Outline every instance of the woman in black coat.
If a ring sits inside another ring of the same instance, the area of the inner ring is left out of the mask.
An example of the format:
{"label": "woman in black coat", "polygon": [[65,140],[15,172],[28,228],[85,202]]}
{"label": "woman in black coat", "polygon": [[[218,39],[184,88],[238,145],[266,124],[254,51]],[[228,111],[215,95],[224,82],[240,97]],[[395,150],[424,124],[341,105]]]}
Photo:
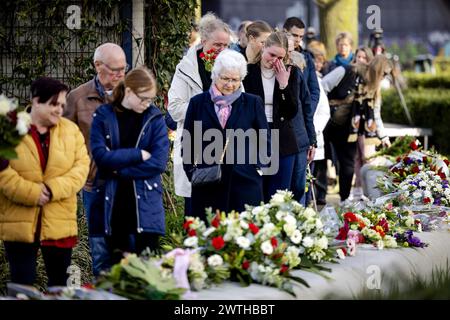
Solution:
{"label": "woman in black coat", "polygon": [[192,201],[193,215],[205,219],[205,209],[211,207],[213,211],[218,209],[225,212],[236,211],[243,211],[246,204],[258,206],[263,199],[262,178],[262,168],[268,164],[270,148],[270,132],[264,113],[263,104],[260,98],[254,95],[243,93],[241,82],[247,73],[246,62],[242,55],[232,50],[227,49],[220,53],[215,62],[212,72],[213,83],[208,91],[191,98],[186,115],[184,126],[182,148],[184,169],[191,183],[194,170],[208,167],[220,163],[220,159],[223,153],[222,176],[220,182],[201,185],[192,184]]}
{"label": "woman in black coat", "polygon": [[295,67],[286,67],[288,47],[288,40],[287,35],[283,32],[274,32],[267,39],[265,45],[258,58],[256,59],[257,63],[248,65],[248,75],[244,81],[244,85],[246,92],[258,95],[263,99],[266,118],[271,129],[278,129],[278,140],[274,135],[272,138],[272,146],[278,145],[278,153],[275,148],[271,158],[279,157],[279,167],[276,174],[266,176],[264,183],[264,197],[266,202],[270,200],[271,196],[278,190],[291,189],[291,183],[293,172],[295,156],[300,150],[292,121],[299,109],[299,70]]}

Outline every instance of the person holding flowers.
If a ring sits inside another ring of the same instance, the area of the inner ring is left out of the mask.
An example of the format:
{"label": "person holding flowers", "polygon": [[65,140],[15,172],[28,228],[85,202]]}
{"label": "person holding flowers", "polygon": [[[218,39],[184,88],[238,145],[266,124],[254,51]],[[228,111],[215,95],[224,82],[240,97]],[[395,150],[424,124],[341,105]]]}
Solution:
{"label": "person holding flowers", "polygon": [[42,77],[31,83],[31,128],[16,148],[17,158],[9,160],[7,167],[0,171],[0,238],[4,243],[11,274],[11,282],[32,285],[36,278],[37,249],[41,250],[47,273],[49,286],[66,286],[67,270],[71,262],[72,248],[77,244],[77,193],[81,190],[87,179],[90,161],[83,136],[75,123],[61,117],[66,103],[67,86],[59,81],[48,77]]}
{"label": "person holding flowers", "polygon": [[208,13],[199,21],[199,29],[201,41],[199,45],[191,47],[177,66],[168,94],[168,111],[170,115],[177,124],[177,130],[176,139],[174,145],[174,182],[176,194],[185,198],[185,214],[190,215],[191,213],[190,206],[191,186],[183,169],[183,165],[181,157],[181,139],[186,113],[190,99],[194,96],[203,92],[209,90],[212,82],[211,77],[211,70],[215,59],[218,53],[229,46],[230,41],[231,31],[228,25],[212,13]]}

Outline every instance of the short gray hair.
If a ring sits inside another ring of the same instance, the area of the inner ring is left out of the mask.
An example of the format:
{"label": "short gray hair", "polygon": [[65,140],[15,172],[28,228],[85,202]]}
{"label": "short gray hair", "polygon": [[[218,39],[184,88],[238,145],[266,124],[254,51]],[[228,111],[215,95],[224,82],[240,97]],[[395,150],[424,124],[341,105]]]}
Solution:
{"label": "short gray hair", "polygon": [[231,35],[231,30],[227,23],[226,23],[211,12],[209,12],[203,16],[200,20],[198,25],[199,29],[199,33],[201,38],[201,40],[205,40],[209,39],[211,34],[216,31],[219,30]]}
{"label": "short gray hair", "polygon": [[99,61],[104,61],[106,56],[113,54],[120,54],[124,56],[125,58],[125,54],[122,48],[118,45],[114,43],[104,43],[96,48],[93,59],[94,62]]}
{"label": "short gray hair", "polygon": [[215,60],[213,68],[211,74],[211,78],[213,81],[217,80],[220,74],[225,70],[235,70],[239,71],[241,81],[244,79],[247,73],[247,63],[243,55],[234,50],[230,49],[225,49],[221,51]]}

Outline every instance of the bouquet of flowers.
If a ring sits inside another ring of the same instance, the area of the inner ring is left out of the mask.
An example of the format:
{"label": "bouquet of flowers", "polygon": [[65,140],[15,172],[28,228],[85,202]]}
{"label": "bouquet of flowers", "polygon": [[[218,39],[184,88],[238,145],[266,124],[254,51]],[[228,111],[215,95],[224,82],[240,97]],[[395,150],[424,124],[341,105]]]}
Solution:
{"label": "bouquet of flowers", "polygon": [[128,254],[120,263],[113,266],[110,271],[101,275],[95,284],[95,288],[105,290],[130,299],[145,300],[158,300],[162,299],[169,300],[175,300],[180,299],[182,294],[187,290],[179,286],[171,272],[162,272],[162,268],[152,259],[148,259],[143,256],[139,257],[135,254]]}
{"label": "bouquet of flowers", "polygon": [[[401,183],[408,179],[410,180],[414,177],[425,172],[430,172],[428,174],[440,176],[441,180],[446,181],[449,174],[448,164],[449,166],[449,160],[436,153],[419,151],[417,149],[418,141],[413,142],[412,152],[411,150],[407,155],[397,157],[396,162],[389,170],[387,174],[377,180],[377,184],[380,189],[387,193],[398,191]],[[432,181],[435,178],[430,177]]]}
{"label": "bouquet of flowers", "polygon": [[422,247],[426,245],[413,236],[413,231],[422,231],[421,223],[419,219],[415,219],[412,211],[403,210],[397,207],[394,207],[392,203],[388,203],[381,207],[369,207],[358,212],[347,212],[343,214],[344,224],[339,233],[336,240],[345,240],[349,238],[353,239],[357,243],[365,243],[372,244],[380,249],[387,248],[394,248],[399,245],[406,246]]}
{"label": "bouquet of flowers", "polygon": [[218,53],[213,49],[211,49],[206,52],[206,53],[202,51],[199,56],[204,62],[206,71],[211,72],[216,58],[217,58]]}
{"label": "bouquet of flowers", "polygon": [[292,193],[285,191],[279,191],[272,198],[270,203],[255,207],[248,206],[243,213],[232,212],[228,214],[218,212],[214,216],[209,210],[209,228],[199,218],[187,217],[183,227],[187,233],[183,245],[189,248],[201,248],[201,253],[206,259],[206,272],[211,282],[221,282],[226,279],[237,280],[247,285],[253,282],[274,286],[293,294],[291,279],[308,286],[304,280],[291,274],[292,270],[301,266],[302,260],[305,260],[305,265],[311,267],[324,260],[332,260],[332,252],[328,248],[328,239],[323,230],[323,225],[317,213],[310,208],[306,209],[292,199]]}
{"label": "bouquet of flowers", "polygon": [[27,112],[19,110],[17,102],[15,99],[10,99],[3,95],[0,95],[0,135],[1,139],[0,150],[0,159],[13,159],[17,157],[15,150],[16,147],[20,142],[23,136],[28,133],[31,122],[30,116]]}

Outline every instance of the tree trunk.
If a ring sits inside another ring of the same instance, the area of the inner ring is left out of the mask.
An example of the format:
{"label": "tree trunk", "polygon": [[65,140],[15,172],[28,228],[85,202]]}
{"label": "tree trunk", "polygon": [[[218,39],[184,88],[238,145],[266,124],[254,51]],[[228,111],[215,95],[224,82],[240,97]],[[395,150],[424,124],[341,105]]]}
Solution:
{"label": "tree trunk", "polygon": [[354,41],[353,50],[357,48],[358,44],[358,0],[315,0],[319,7],[320,25],[320,36],[322,41],[326,46],[328,58],[330,59],[335,56],[336,50],[335,39],[338,34],[345,31],[351,33]]}

